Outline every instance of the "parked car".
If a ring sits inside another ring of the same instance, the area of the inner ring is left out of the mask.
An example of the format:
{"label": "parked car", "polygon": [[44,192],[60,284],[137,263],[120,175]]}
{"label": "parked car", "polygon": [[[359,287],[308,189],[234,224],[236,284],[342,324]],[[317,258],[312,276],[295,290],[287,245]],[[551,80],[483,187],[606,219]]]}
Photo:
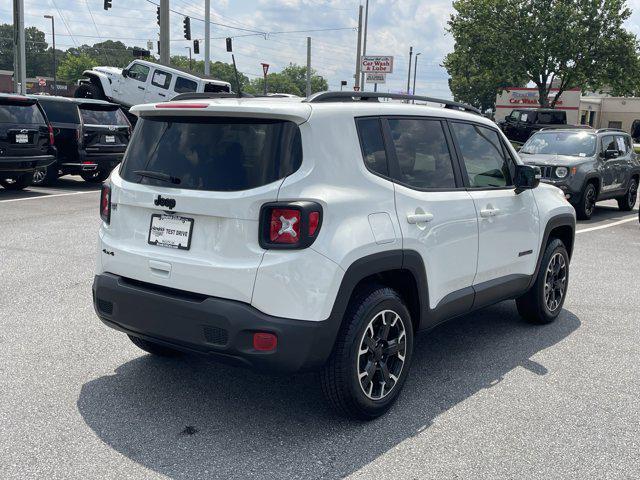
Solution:
{"label": "parked car", "polygon": [[636,142],[636,143],[640,142],[640,119],[637,119],[633,121],[630,134],[634,142]]}
{"label": "parked car", "polygon": [[75,93],[75,97],[108,100],[126,107],[130,107],[137,104],[167,101],[180,94],[195,92],[232,92],[230,83],[214,79],[201,77],[179,69],[143,60],[135,60],[123,69],[105,66],[95,67],[90,70],[85,70],[79,86]]}
{"label": "parked car", "polygon": [[128,143],[131,132],[131,125],[118,105],[104,101],[88,99],[74,99],[52,96],[38,96],[37,100],[46,113],[53,128],[57,150],[57,161],[46,167],[37,168],[32,182],[37,185],[48,185],[64,174],[79,175],[87,182],[99,183],[105,180],[113,169],[121,160]]}
{"label": "parked car", "polygon": [[638,156],[634,151],[631,136],[621,130],[611,129],[593,130],[543,130],[533,135],[518,152],[525,163],[540,166],[542,174],[542,181],[561,188],[575,208],[578,219],[587,219],[591,218],[597,201],[616,199],[620,210],[629,211],[635,206],[640,176],[640,165]]}
{"label": "parked car", "polygon": [[567,124],[566,112],[562,110],[548,109],[542,109],[524,108],[522,109],[514,109],[509,116],[507,116],[500,126],[503,131],[509,140],[523,143],[535,132],[543,128],[547,128],[561,126]]}
{"label": "parked car", "polygon": [[559,189],[538,182],[539,169],[523,164],[501,131],[474,108],[441,99],[447,109],[397,102],[377,102],[378,98],[411,99],[408,95],[341,92],[324,92],[299,101],[266,98],[181,100],[132,108],[141,117],[122,165],[103,186],[100,200],[101,228],[93,295],[95,311],[104,324],[128,334],[132,342],[150,354],[174,355],[181,351],[202,353],[216,359],[258,369],[286,371],[320,370],[324,393],[339,413],[366,420],[383,414],[397,398],[409,372],[416,331],[431,329],[441,322],[506,299],[517,299],[518,312],[528,321],[539,324],[555,321],[566,297],[576,214]]}
{"label": "parked car", "polygon": [[0,94],[0,185],[9,190],[21,190],[31,185],[35,169],[41,167],[45,167],[55,161],[55,155],[53,131],[44,112],[35,100],[24,96]]}

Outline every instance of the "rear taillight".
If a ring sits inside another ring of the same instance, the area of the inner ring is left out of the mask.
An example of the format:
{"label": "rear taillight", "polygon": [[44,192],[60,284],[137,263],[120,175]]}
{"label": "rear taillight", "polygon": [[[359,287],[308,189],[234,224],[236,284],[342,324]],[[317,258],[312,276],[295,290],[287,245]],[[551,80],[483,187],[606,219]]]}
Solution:
{"label": "rear taillight", "polygon": [[309,247],[316,239],[322,223],[322,208],[318,203],[305,201],[285,202],[269,203],[262,206],[260,217],[260,235],[259,242],[262,248],[269,249],[297,249]]}
{"label": "rear taillight", "polygon": [[55,141],[54,132],[52,127],[50,123],[48,126],[49,139],[50,145],[50,146],[54,146]]}
{"label": "rear taillight", "polygon": [[102,187],[100,201],[100,217],[106,224],[110,224],[111,204],[111,187],[107,184],[103,184]]}

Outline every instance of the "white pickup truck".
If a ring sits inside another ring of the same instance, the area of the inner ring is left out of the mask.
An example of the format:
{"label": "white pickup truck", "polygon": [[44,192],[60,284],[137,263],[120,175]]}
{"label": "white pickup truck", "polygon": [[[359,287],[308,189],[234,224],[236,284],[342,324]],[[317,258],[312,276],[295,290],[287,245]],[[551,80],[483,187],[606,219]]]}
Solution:
{"label": "white pickup truck", "polygon": [[171,67],[142,60],[135,60],[123,69],[105,66],[96,67],[85,71],[74,96],[80,98],[90,98],[108,100],[129,107],[139,104],[167,101],[179,94],[193,92],[231,92],[231,85],[227,82],[205,78]]}

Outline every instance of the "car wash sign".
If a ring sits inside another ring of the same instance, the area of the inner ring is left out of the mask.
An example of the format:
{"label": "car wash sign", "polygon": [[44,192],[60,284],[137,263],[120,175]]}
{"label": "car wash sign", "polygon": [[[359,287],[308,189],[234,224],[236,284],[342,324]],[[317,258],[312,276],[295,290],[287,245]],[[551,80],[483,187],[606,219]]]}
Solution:
{"label": "car wash sign", "polygon": [[362,56],[361,63],[362,70],[364,73],[368,73],[389,74],[393,73],[393,64],[394,56],[373,56],[365,55],[367,56]]}

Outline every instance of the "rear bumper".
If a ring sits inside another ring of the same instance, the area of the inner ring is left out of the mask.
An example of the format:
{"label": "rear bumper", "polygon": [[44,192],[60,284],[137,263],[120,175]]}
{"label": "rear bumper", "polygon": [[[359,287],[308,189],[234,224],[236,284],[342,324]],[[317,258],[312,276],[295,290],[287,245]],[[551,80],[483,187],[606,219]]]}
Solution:
{"label": "rear bumper", "polygon": [[[333,320],[317,321],[294,320],[267,315],[247,304],[231,300],[192,294],[129,280],[109,273],[103,273],[95,276],[93,286],[94,308],[99,318],[108,326],[134,336],[157,342],[175,349],[209,355],[220,361],[249,367],[259,370],[290,372],[318,369],[325,363],[331,352],[339,324]],[[254,332],[267,332],[276,334],[278,338],[276,350],[268,352],[256,351],[253,347],[253,336]]]}
{"label": "rear bumper", "polygon": [[55,155],[41,155],[39,156],[10,156],[0,157],[0,172],[23,173],[28,173],[33,172],[36,168],[48,166],[55,161]]}
{"label": "rear bumper", "polygon": [[121,162],[125,152],[117,153],[95,153],[82,151],[80,155],[80,160],[72,163],[68,162],[64,162],[60,165],[67,170],[82,171],[105,170],[111,170],[117,166]]}

